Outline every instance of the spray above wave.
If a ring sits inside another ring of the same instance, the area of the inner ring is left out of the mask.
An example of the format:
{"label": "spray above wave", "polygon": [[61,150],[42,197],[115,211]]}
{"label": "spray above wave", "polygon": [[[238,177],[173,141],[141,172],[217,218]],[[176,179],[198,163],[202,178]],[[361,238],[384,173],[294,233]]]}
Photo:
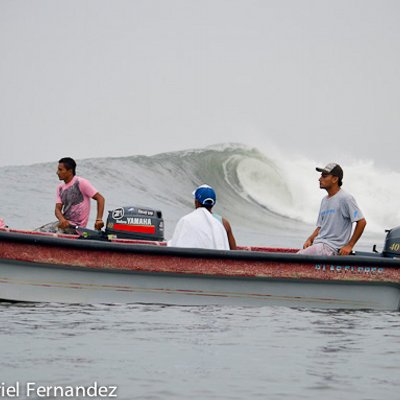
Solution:
{"label": "spray above wave", "polygon": [[[145,205],[163,210],[166,226],[166,235],[170,237],[178,219],[193,208],[192,190],[200,184],[207,183],[213,186],[217,192],[216,212],[224,215],[237,227],[267,232],[289,232],[300,224],[304,228],[315,222],[321,198],[326,194],[319,189],[318,174],[315,170],[317,163],[309,159],[266,155],[256,149],[240,145],[220,145],[206,148],[147,156],[78,160],[78,174],[87,177],[105,195],[108,209],[126,205]],[[10,225],[19,228],[34,228],[54,219],[55,188],[58,182],[55,173],[56,163],[34,165],[30,167],[2,167],[0,177],[0,213]],[[397,172],[378,172],[371,163],[358,163],[345,167],[344,188],[355,196],[368,220],[368,228],[380,232],[387,228],[400,224],[400,212],[397,204],[398,190],[394,183],[400,178]]]}

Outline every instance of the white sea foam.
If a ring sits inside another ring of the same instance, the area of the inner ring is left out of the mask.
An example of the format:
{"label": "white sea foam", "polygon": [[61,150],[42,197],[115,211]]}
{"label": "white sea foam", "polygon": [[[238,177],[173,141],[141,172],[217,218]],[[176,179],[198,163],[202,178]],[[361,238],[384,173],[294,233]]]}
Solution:
{"label": "white sea foam", "polygon": [[[238,167],[238,175],[245,192],[267,208],[283,216],[300,220],[310,224],[315,223],[321,199],[327,194],[319,188],[319,173],[315,170],[315,166],[323,166],[333,160],[317,161],[296,156],[284,157],[276,153],[273,157],[263,160],[248,158],[243,160]],[[400,209],[398,205],[400,190],[396,183],[400,178],[400,173],[383,169],[377,168],[372,161],[356,161],[342,166],[344,170],[344,180],[343,189],[354,195],[368,222],[368,230],[378,232],[400,224]]]}

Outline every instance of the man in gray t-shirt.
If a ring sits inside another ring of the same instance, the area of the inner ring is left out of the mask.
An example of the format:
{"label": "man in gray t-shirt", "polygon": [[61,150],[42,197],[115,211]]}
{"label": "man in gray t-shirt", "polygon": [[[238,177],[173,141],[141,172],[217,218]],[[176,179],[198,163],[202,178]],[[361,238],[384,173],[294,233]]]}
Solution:
{"label": "man in gray t-shirt", "polygon": [[[317,171],[321,172],[321,176],[319,180],[321,189],[325,189],[328,194],[322,200],[317,223],[317,227],[304,244],[303,249],[299,251],[299,254],[312,255],[346,255],[350,254],[357,241],[361,236],[366,225],[366,221],[353,196],[341,189],[343,176],[343,170],[337,163],[331,163],[323,168],[316,168]],[[351,236],[353,222],[356,224],[353,234]]]}

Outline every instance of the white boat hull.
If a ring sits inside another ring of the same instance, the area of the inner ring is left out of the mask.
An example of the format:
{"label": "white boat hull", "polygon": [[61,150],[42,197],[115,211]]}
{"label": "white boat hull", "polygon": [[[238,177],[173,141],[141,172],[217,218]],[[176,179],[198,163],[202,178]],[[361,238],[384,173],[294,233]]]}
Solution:
{"label": "white boat hull", "polygon": [[147,273],[132,271],[87,270],[79,268],[64,268],[60,266],[33,264],[2,260],[0,264],[1,275],[0,280],[0,293],[2,298],[11,301],[55,302],[72,303],[155,303],[177,305],[230,305],[253,306],[273,305],[282,306],[316,308],[398,310],[400,302],[400,286],[384,283],[360,283],[328,281],[324,282],[312,281],[298,281],[262,278],[224,277],[154,273]]}

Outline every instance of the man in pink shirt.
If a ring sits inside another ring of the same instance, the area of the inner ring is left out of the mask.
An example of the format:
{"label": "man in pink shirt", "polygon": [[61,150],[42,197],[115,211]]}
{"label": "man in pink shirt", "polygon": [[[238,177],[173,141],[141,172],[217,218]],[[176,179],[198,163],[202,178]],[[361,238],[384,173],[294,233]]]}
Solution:
{"label": "man in pink shirt", "polygon": [[65,182],[57,186],[57,194],[55,210],[55,214],[59,222],[57,228],[66,233],[74,233],[70,230],[77,226],[82,227],[86,227],[89,218],[90,210],[90,199],[94,199],[97,203],[97,214],[94,228],[99,231],[104,225],[103,218],[105,199],[92,185],[88,180],[76,175],[76,163],[72,158],[66,157],[59,160],[57,174],[60,180]]}

